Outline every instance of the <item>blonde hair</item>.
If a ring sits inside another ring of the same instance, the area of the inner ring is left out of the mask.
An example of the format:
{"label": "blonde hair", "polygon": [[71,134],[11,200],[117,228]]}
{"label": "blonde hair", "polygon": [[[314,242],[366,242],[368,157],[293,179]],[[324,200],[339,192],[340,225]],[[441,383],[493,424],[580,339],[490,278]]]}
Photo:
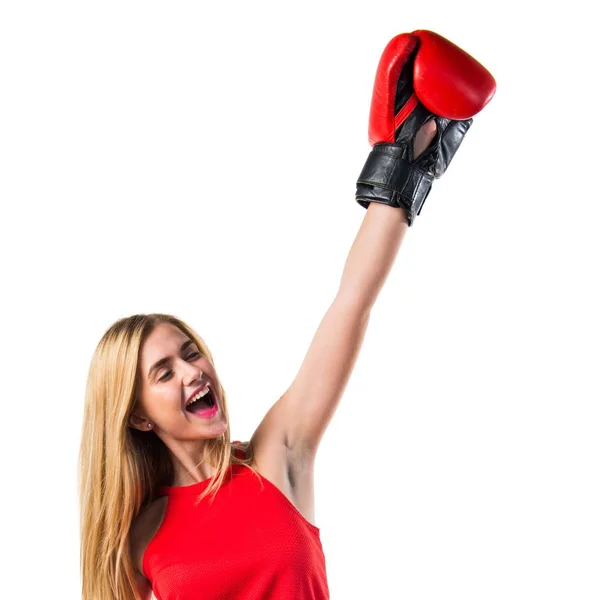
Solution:
{"label": "blonde hair", "polygon": [[[132,522],[142,509],[158,497],[158,486],[171,485],[173,473],[170,451],[154,431],[142,432],[128,425],[128,419],[136,404],[139,379],[138,367],[141,348],[147,337],[159,323],[172,323],[195,342],[199,350],[213,363],[212,355],[201,337],[182,321],[171,315],[155,313],[135,315],[116,321],[103,335],[93,354],[87,380],[79,462],[79,494],[80,508],[82,600],[139,600],[135,577],[135,568],[129,545],[129,533]],[[228,429],[218,438],[206,440],[203,457],[218,469],[216,474],[198,500],[211,493],[215,495],[222,484],[230,464],[246,465],[260,479],[251,465],[254,457],[250,443],[235,445],[234,449],[242,450],[245,458],[239,458],[233,454]],[[229,424],[226,394],[219,382],[217,388],[225,418]]]}

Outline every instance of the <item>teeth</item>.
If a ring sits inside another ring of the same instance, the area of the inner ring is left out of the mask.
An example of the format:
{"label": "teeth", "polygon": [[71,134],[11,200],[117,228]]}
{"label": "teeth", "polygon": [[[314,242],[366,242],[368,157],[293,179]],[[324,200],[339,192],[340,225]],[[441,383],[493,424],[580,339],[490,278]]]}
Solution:
{"label": "teeth", "polygon": [[196,395],[190,400],[186,406],[186,408],[190,406],[193,403],[197,401],[209,393],[209,383],[207,383],[205,387]]}

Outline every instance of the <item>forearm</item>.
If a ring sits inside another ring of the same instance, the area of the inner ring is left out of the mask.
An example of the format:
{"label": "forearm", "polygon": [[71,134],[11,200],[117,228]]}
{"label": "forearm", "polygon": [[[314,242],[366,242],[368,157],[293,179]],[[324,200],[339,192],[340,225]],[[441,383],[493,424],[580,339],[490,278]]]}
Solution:
{"label": "forearm", "polygon": [[408,227],[408,223],[404,211],[400,208],[395,208],[374,202],[369,205],[357,235],[348,255],[343,272],[337,298],[361,308],[368,313],[374,304],[394,262]]}

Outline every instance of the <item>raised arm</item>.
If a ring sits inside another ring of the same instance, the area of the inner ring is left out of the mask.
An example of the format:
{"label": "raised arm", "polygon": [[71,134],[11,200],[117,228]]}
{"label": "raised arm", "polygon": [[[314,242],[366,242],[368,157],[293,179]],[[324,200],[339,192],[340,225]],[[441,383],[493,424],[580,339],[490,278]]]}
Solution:
{"label": "raised arm", "polygon": [[[315,453],[324,433],[336,410],[357,360],[366,332],[371,310],[388,276],[408,228],[407,218],[403,209],[372,202],[369,206],[356,237],[350,249],[343,271],[340,286],[335,298],[320,323],[297,375],[283,397],[279,400],[287,447],[299,453]],[[416,149],[418,155],[428,146],[435,134],[435,128],[428,124],[419,136]]]}
{"label": "raised arm", "polygon": [[[334,414],[351,375],[364,339],[372,307],[392,267],[408,227],[405,210],[373,202],[369,206],[357,235],[350,249],[343,271],[339,290],[319,325],[296,377],[288,389],[269,411],[255,432],[252,440],[253,446],[266,445],[273,447],[284,445],[295,456],[304,461],[315,455],[322,437]],[[420,154],[429,144],[435,133],[435,127],[429,124],[423,128],[416,141],[416,153]]]}
{"label": "raised arm", "polygon": [[374,147],[358,179],[356,200],[368,210],[344,266],[339,290],[319,326],[297,375],[289,388],[270,410],[252,438],[255,444],[270,438],[274,444],[284,443],[293,456],[300,456],[302,462],[314,457],[322,437],[337,407],[355,364],[368,325],[370,312],[391,269],[407,230],[421,210],[434,179],[444,173],[472,123],[471,117],[487,105],[495,90],[495,80],[477,61],[449,41],[432,32],[418,31],[409,34],[401,34],[390,41],[381,57],[374,86],[369,128],[369,138]]}

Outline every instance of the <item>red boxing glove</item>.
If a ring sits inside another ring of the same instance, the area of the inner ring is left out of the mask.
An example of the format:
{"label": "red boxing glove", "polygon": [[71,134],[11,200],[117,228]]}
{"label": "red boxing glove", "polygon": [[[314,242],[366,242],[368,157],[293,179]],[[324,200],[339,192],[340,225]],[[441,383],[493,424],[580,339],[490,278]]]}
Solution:
{"label": "red boxing glove", "polygon": [[[366,209],[371,200],[404,209],[410,227],[420,211],[435,179],[444,173],[472,122],[472,118],[493,98],[496,87],[495,79],[481,64],[450,41],[431,31],[419,30],[409,34],[402,34],[395,37],[388,43],[380,59],[374,85],[369,124],[369,141],[374,147],[357,182],[356,200]],[[428,149],[414,161],[414,139],[419,129],[432,118],[436,123],[436,136]]]}

